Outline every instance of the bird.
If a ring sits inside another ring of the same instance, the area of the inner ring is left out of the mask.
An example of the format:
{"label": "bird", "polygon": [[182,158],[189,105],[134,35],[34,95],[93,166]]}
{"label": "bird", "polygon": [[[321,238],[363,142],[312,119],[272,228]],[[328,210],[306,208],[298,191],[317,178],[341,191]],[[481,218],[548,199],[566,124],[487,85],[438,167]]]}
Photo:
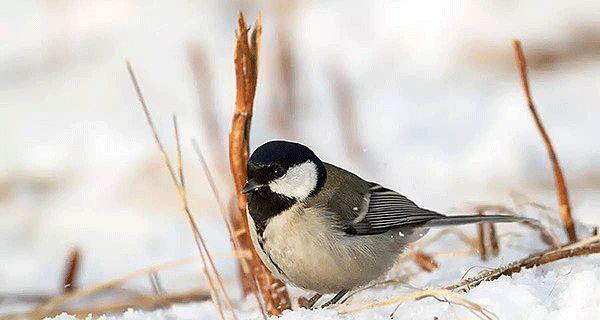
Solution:
{"label": "bird", "polygon": [[300,143],[282,140],[273,140],[260,145],[250,156],[247,163],[247,180],[241,191],[247,198],[247,212],[249,229],[253,244],[261,260],[274,276],[283,282],[315,293],[305,306],[311,309],[324,294],[336,294],[323,307],[337,303],[351,290],[365,285],[385,275],[392,267],[409,244],[422,238],[430,228],[484,222],[517,222],[528,218],[504,215],[470,215],[448,216],[419,206],[402,194],[376,183],[365,180],[353,173],[321,160],[311,149]]}

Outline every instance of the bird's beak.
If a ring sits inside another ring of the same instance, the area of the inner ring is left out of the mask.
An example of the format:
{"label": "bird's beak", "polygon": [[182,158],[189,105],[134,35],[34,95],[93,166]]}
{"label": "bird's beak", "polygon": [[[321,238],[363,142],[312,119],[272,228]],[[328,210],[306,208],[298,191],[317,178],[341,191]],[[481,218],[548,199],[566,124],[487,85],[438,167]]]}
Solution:
{"label": "bird's beak", "polygon": [[258,189],[266,186],[267,185],[263,184],[257,182],[252,179],[251,179],[247,181],[241,191],[244,194],[248,194]]}

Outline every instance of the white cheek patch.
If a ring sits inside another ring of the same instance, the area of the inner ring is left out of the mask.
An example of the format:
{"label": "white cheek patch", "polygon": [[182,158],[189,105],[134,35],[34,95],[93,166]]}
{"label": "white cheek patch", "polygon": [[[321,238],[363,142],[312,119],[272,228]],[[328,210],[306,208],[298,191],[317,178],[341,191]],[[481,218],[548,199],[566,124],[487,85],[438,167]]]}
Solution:
{"label": "white cheek patch", "polygon": [[291,198],[295,198],[301,200],[305,199],[313,191],[317,184],[318,179],[317,168],[315,164],[311,161],[306,162],[289,168],[286,174],[280,178],[273,181],[269,184],[270,189],[274,192]]}

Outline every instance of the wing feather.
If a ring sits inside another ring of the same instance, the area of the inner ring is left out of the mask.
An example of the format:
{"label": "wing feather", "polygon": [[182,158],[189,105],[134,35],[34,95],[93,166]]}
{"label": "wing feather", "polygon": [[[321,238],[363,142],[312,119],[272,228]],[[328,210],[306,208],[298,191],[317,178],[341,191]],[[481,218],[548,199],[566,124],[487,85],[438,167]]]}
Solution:
{"label": "wing feather", "polygon": [[370,183],[369,194],[369,199],[367,211],[363,218],[353,223],[347,231],[354,234],[377,234],[386,232],[392,229],[418,225],[423,224],[433,219],[444,216],[432,211],[418,207],[415,203],[404,196],[392,190],[385,188],[378,184]]}

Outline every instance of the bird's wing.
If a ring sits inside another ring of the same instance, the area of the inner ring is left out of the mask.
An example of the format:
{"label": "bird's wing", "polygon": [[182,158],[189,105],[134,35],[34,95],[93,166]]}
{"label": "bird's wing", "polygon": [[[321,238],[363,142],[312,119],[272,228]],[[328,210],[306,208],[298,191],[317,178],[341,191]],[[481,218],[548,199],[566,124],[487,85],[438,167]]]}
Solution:
{"label": "bird's wing", "polygon": [[404,196],[394,191],[375,183],[369,183],[369,193],[368,204],[365,212],[354,220],[347,230],[348,233],[361,235],[368,234],[377,234],[386,232],[392,229],[416,226],[421,225],[431,220],[444,216],[433,211],[418,207],[415,203]]}
{"label": "bird's wing", "polygon": [[342,230],[348,234],[355,235],[366,235],[381,234],[393,229],[420,227],[425,228],[487,222],[516,222],[530,219],[520,217],[499,215],[479,216],[466,215],[460,216],[446,216],[427,209],[421,208],[404,196],[394,191],[372,182],[368,182],[350,172],[327,163],[325,163],[327,178],[323,188],[317,195],[310,197],[304,204],[308,207],[322,207],[324,213],[329,215],[329,219],[335,223]]}
{"label": "bird's wing", "polygon": [[314,196],[306,200],[306,207],[322,207],[325,212],[331,212],[330,218],[343,229],[349,226],[359,215],[367,210],[369,193],[369,183],[350,172],[327,163],[324,163],[326,171],[326,181],[322,189]]}
{"label": "bird's wing", "polygon": [[358,235],[378,234],[397,228],[419,225],[436,218],[444,216],[426,209],[419,208],[416,204],[399,193],[383,187],[378,184],[366,181],[350,172],[327,163],[325,163],[327,175],[326,183],[318,195],[307,203],[308,207],[325,205],[328,212],[332,212],[332,217],[346,233]]}

